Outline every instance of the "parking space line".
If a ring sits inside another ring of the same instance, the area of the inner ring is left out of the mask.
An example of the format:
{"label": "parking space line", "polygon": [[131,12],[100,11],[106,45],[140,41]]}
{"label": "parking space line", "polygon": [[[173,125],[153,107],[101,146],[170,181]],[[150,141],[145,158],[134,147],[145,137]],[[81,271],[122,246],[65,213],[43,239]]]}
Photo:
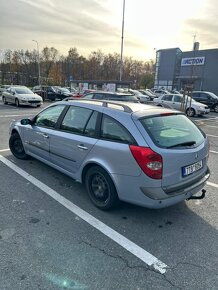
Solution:
{"label": "parking space line", "polygon": [[28,114],[24,114],[20,115],[22,114],[17,115],[19,114],[15,115],[1,115],[0,118],[4,118],[13,117],[28,116],[29,116],[33,115],[30,113]]}
{"label": "parking space line", "polygon": [[218,128],[218,126],[216,126],[204,124],[204,126],[208,127],[217,128]]}
{"label": "parking space line", "polygon": [[213,187],[218,188],[218,184],[217,184],[210,182],[206,182],[206,184]]}
{"label": "parking space line", "polygon": [[165,273],[168,267],[167,265],[159,260],[154,256],[139,246],[105,224],[91,215],[74,204],[67,199],[62,196],[57,192],[40,181],[25,171],[14,164],[6,158],[0,155],[0,161],[6,165],[17,173],[40,189],[73,213],[78,216],[92,226],[112,240],[121,246],[129,252],[137,257],[142,261],[156,270],[162,274]]}
{"label": "parking space line", "polygon": [[218,152],[216,151],[210,150],[209,152],[211,153],[218,154]]}
{"label": "parking space line", "polygon": [[0,152],[3,152],[10,151],[9,147],[8,149],[0,149]]}
{"label": "parking space line", "polygon": [[218,136],[217,135],[213,135],[205,134],[210,137],[218,138]]}

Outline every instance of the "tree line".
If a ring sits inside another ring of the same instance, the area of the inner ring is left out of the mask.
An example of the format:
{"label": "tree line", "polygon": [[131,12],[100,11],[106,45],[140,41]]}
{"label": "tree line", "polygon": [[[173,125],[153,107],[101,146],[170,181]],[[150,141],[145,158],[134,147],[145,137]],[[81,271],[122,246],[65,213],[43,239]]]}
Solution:
{"label": "tree line", "polygon": [[[67,56],[61,55],[58,50],[53,47],[45,47],[39,52],[39,56],[37,50],[13,50],[7,49],[1,52],[0,67],[0,84],[16,84],[25,85],[31,87],[36,85],[39,83],[38,76],[38,60],[40,60],[41,83],[47,85],[58,85],[65,86],[69,85],[70,80],[91,80],[118,81],[120,72],[120,55],[117,53],[104,54],[101,50],[93,51],[86,57],[82,56],[75,47],[69,49]],[[154,69],[155,65],[154,60],[144,61],[134,59],[131,57],[124,57],[123,62],[123,69],[122,80],[127,81],[131,81],[134,88],[148,88],[153,86],[154,80]]]}

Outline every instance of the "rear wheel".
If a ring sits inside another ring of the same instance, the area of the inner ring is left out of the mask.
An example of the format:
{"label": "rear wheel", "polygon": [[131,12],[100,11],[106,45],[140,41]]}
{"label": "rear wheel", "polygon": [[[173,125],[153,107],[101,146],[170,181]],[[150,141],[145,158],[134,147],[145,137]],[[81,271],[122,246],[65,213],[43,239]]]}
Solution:
{"label": "rear wheel", "polygon": [[192,108],[188,108],[186,111],[186,115],[190,117],[193,117],[195,114],[195,110]]}
{"label": "rear wheel", "polygon": [[218,105],[217,103],[214,107],[214,110],[217,114],[218,112]]}
{"label": "rear wheel", "polygon": [[20,103],[19,105],[19,101],[16,97],[15,102],[16,107],[19,107]]}
{"label": "rear wheel", "polygon": [[102,210],[107,210],[111,209],[115,207],[119,204],[119,199],[113,182],[109,175],[105,170],[98,166],[92,166],[88,171],[85,177],[85,183],[89,197],[94,205]]}
{"label": "rear wheel", "polygon": [[26,160],[24,159],[28,159],[28,155],[26,154],[23,146],[22,141],[18,133],[13,133],[10,138],[9,141],[9,146],[11,151],[16,158]]}

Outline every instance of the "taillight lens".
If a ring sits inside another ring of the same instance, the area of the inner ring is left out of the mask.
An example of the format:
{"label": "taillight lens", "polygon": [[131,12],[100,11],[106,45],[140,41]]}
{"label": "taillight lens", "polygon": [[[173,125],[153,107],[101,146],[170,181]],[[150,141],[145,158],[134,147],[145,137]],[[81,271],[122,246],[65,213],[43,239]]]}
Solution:
{"label": "taillight lens", "polygon": [[130,145],[130,148],[131,152],[138,164],[146,175],[154,179],[162,179],[162,169],[163,165],[162,160],[162,156],[150,149],[151,148],[137,146],[133,145]]}

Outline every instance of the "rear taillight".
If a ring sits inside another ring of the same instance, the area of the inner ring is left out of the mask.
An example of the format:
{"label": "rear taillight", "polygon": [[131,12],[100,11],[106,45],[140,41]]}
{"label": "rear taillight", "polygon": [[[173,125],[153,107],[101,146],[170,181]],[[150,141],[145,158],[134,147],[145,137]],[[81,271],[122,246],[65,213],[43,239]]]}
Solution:
{"label": "rear taillight", "polygon": [[130,148],[131,152],[138,164],[146,175],[154,179],[162,179],[162,169],[163,165],[162,160],[162,156],[150,149],[150,148],[131,145],[130,144]]}

